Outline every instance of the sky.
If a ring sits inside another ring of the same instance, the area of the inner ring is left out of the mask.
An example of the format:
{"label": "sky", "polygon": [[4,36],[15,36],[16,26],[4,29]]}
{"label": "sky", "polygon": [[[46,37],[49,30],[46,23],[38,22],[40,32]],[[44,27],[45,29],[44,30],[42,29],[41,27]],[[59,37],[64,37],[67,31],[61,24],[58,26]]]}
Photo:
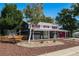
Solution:
{"label": "sky", "polygon": [[[44,14],[49,17],[55,18],[58,14],[63,8],[70,8],[71,6],[71,4],[69,3],[44,3],[43,8]],[[19,10],[23,10],[25,7],[26,9],[27,3],[17,3],[17,7]],[[0,3],[0,11],[3,9],[5,5],[2,3]]]}

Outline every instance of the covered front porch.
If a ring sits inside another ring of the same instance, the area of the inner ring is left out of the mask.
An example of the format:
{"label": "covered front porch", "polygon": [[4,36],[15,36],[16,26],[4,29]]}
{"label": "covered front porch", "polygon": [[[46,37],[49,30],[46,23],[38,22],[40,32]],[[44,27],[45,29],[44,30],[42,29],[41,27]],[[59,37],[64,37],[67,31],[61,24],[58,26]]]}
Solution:
{"label": "covered front porch", "polygon": [[65,30],[35,30],[35,29],[31,31],[31,39],[29,40],[43,40],[50,39],[48,40],[54,39],[67,38],[69,36],[69,32]]}

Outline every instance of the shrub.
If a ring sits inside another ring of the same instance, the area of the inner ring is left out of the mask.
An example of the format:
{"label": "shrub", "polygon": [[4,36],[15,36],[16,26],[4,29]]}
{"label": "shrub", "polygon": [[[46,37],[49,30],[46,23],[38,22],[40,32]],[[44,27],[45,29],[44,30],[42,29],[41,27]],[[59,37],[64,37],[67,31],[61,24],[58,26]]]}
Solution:
{"label": "shrub", "polygon": [[39,42],[42,43],[44,43],[44,41]]}
{"label": "shrub", "polygon": [[56,42],[55,38],[53,41],[54,42]]}
{"label": "shrub", "polygon": [[71,39],[74,40],[76,39]]}

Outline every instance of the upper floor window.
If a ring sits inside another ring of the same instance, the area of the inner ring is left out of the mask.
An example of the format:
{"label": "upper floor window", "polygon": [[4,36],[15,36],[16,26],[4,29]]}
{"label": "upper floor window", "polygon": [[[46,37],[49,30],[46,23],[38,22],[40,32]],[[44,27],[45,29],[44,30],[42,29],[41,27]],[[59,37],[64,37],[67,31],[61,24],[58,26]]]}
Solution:
{"label": "upper floor window", "polygon": [[52,26],[53,29],[57,29],[57,27],[56,26]]}
{"label": "upper floor window", "polygon": [[44,25],[43,27],[45,28],[49,28],[49,26]]}
{"label": "upper floor window", "polygon": [[40,28],[39,27],[41,26],[39,25],[32,25],[32,27]]}

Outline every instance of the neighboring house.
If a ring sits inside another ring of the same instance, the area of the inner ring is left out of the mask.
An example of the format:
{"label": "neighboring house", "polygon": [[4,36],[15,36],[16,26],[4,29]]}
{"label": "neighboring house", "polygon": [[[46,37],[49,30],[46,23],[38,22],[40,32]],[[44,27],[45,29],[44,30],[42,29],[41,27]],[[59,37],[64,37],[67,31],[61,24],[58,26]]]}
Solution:
{"label": "neighboring house", "polygon": [[79,29],[76,30],[75,29],[72,35],[74,36],[72,37],[79,38]]}
{"label": "neighboring house", "polygon": [[74,32],[73,35],[73,37],[78,38],[79,38],[79,32]]}

